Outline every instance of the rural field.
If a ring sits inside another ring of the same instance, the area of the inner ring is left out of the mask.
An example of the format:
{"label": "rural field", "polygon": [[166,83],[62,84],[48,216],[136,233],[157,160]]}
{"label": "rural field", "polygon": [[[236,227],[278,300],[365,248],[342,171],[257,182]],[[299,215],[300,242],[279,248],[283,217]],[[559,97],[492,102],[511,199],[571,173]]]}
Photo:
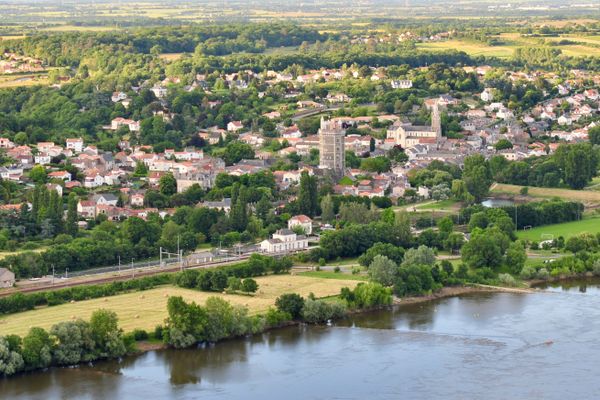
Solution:
{"label": "rural field", "polygon": [[[528,187],[528,195],[532,197],[549,198],[557,197],[567,201],[579,201],[589,205],[600,203],[600,192],[594,191],[586,191],[565,189],[553,188]],[[506,184],[493,184],[491,191],[492,193],[501,194],[511,194],[518,195],[523,186]]]}
{"label": "rural field", "polygon": [[326,279],[307,276],[289,275],[277,275],[255,278],[259,285],[258,292],[252,296],[204,292],[172,286],[165,286],[149,290],[43,308],[10,315],[0,318],[0,331],[4,334],[16,334],[24,336],[32,326],[37,326],[48,329],[56,323],[77,318],[88,319],[94,310],[103,308],[115,311],[119,318],[119,326],[127,332],[137,328],[151,330],[157,325],[162,323],[167,316],[166,307],[168,296],[181,296],[188,301],[194,301],[202,305],[210,296],[219,296],[236,305],[247,306],[252,314],[262,312],[273,306],[276,298],[285,293],[297,293],[303,296],[308,296],[311,292],[317,297],[325,297],[337,295],[343,287],[353,287],[360,282],[339,274],[339,279]]}
{"label": "rural field", "polygon": [[[512,56],[516,48],[521,47],[530,47],[553,44],[553,48],[560,49],[566,56],[580,57],[600,55],[600,42],[598,36],[585,36],[565,35],[541,38],[537,37],[523,37],[516,33],[504,33],[494,37],[500,40],[501,44],[497,45],[489,45],[485,43],[474,41],[458,39],[453,39],[444,41],[420,43],[416,47],[426,50],[435,51],[449,50],[448,49],[463,51],[470,55],[477,56],[486,56],[502,58],[508,58]],[[567,43],[558,43],[562,41],[570,41]]]}
{"label": "rural field", "polygon": [[519,239],[527,239],[533,241],[540,241],[545,239],[549,239],[549,237],[541,237],[551,234],[555,238],[562,236],[566,239],[585,232],[595,234],[600,232],[600,217],[593,218],[588,218],[578,221],[569,222],[558,224],[548,225],[537,227],[532,229],[519,231],[517,235]]}

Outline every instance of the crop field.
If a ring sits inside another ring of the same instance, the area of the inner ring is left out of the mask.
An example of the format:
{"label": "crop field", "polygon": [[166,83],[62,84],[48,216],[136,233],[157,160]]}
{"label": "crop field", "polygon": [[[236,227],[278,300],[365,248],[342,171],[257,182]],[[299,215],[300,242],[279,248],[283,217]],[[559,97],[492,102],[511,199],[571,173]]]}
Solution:
{"label": "crop field", "polygon": [[589,218],[578,221],[542,226],[527,230],[518,231],[517,235],[519,239],[527,239],[533,241],[541,241],[550,239],[549,235],[553,235],[554,239],[562,236],[566,239],[584,232],[596,234],[600,232],[600,218],[596,217],[597,218]]}
{"label": "crop field", "polygon": [[[528,187],[528,195],[532,197],[549,198],[557,197],[567,201],[579,201],[588,204],[596,204],[600,203],[600,192],[585,190],[576,190],[553,188]],[[518,195],[522,187],[518,185],[500,184],[494,184],[491,191],[492,193],[503,194],[513,194]]]}
{"label": "crop field", "polygon": [[48,329],[56,323],[77,318],[88,319],[94,310],[103,308],[115,311],[119,318],[119,326],[127,332],[137,328],[151,330],[157,325],[162,324],[167,315],[166,308],[168,296],[182,296],[185,300],[203,304],[210,296],[220,296],[235,305],[247,306],[252,314],[262,312],[273,306],[276,298],[285,293],[297,293],[305,297],[312,293],[317,297],[326,297],[337,295],[343,287],[353,287],[359,282],[351,276],[346,279],[328,279],[294,275],[275,275],[256,278],[259,288],[256,294],[252,295],[223,294],[212,292],[204,292],[170,286],[165,286],[145,291],[129,293],[110,297],[89,300],[38,309],[0,317],[0,333],[25,335],[31,327],[36,326]]}

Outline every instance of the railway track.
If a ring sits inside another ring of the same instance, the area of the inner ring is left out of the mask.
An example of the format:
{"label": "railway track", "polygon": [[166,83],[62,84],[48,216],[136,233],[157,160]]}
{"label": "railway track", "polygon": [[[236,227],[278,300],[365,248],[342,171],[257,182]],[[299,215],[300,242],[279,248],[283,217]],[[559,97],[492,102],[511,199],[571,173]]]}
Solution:
{"label": "railway track", "polygon": [[[6,291],[0,292],[0,298],[8,296],[17,293],[31,293],[43,291],[48,291],[61,289],[78,286],[90,285],[94,285],[128,280],[165,273],[172,273],[180,271],[182,268],[178,265],[157,270],[140,270],[133,273],[129,271],[123,272],[118,275],[99,277],[96,279],[88,279],[84,281],[68,281],[51,284],[47,284],[36,286],[16,288]],[[208,263],[194,264],[182,267],[184,269],[193,269],[208,268],[231,264],[248,259],[250,255],[244,255],[232,260],[225,260]]]}

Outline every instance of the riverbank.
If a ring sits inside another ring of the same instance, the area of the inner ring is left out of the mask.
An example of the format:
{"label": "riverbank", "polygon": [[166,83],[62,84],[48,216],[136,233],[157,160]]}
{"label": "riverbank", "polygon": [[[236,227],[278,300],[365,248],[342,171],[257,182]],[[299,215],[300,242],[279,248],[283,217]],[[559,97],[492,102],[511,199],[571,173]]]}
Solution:
{"label": "riverbank", "polygon": [[[527,288],[512,288],[478,284],[477,285],[450,287],[445,287],[438,291],[429,295],[419,296],[413,296],[401,298],[394,297],[393,304],[389,306],[365,309],[357,309],[349,311],[348,315],[368,314],[382,309],[391,307],[423,303],[441,299],[469,294],[487,292],[501,292],[527,294],[532,293],[539,292],[539,289]],[[137,342],[138,354],[142,354],[146,352],[166,349],[170,347],[161,342],[144,340]],[[281,325],[283,326],[268,329],[263,332],[272,331],[297,325],[304,324],[300,321],[288,321],[288,323]],[[225,341],[236,338],[230,338],[223,341]]]}
{"label": "riverbank", "polygon": [[437,292],[428,295],[420,296],[415,296],[402,298],[394,297],[394,305],[402,305],[422,303],[445,298],[457,296],[474,293],[489,292],[501,292],[520,293],[525,294],[537,292],[537,289],[527,288],[513,288],[487,285],[475,284],[477,285],[449,287],[445,287]]}

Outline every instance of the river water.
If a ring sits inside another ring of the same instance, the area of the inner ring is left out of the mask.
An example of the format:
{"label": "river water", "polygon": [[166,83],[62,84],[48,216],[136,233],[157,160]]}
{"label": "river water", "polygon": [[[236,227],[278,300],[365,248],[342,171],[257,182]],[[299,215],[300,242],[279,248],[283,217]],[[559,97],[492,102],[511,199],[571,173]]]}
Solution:
{"label": "river water", "polygon": [[530,294],[496,293],[477,293],[358,316],[331,327],[292,327],[245,339],[232,340],[204,349],[155,351],[122,360],[72,368],[57,368],[0,381],[0,399],[7,399],[241,399],[591,399],[600,398],[600,283],[577,282]]}

